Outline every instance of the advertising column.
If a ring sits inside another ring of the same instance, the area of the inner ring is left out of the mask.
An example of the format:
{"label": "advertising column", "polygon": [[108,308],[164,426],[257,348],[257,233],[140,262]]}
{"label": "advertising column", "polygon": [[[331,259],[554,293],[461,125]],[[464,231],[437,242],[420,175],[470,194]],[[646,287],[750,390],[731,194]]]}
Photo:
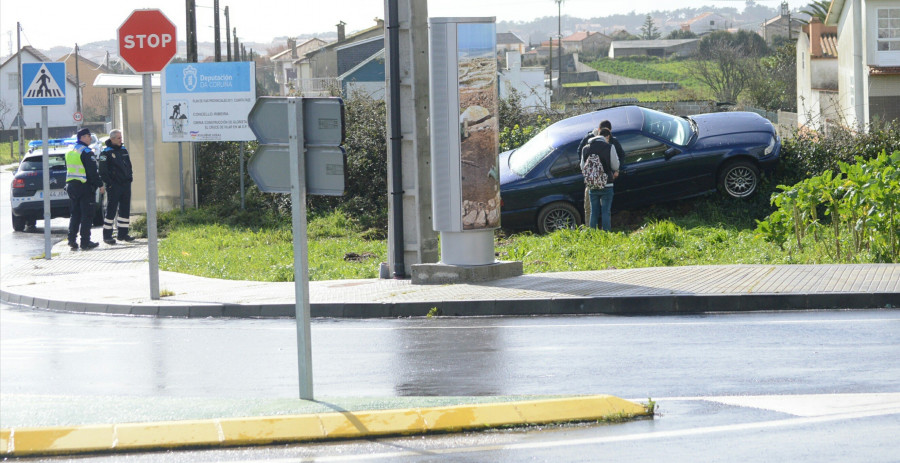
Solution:
{"label": "advertising column", "polygon": [[498,162],[499,138],[497,101],[498,97],[495,18],[429,18],[431,97],[430,95],[433,207],[433,226],[441,235],[441,263],[453,265],[482,265],[494,263],[493,230],[500,226],[500,203]]}

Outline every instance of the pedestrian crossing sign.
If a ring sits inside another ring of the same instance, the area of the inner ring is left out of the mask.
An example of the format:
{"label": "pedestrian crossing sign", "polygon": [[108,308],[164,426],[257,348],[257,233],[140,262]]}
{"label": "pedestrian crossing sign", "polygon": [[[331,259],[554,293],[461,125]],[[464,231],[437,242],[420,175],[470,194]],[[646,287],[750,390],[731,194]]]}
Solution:
{"label": "pedestrian crossing sign", "polygon": [[41,62],[39,63],[22,63],[22,69],[23,95],[22,104],[36,106],[66,105],[65,88],[65,63],[57,62]]}

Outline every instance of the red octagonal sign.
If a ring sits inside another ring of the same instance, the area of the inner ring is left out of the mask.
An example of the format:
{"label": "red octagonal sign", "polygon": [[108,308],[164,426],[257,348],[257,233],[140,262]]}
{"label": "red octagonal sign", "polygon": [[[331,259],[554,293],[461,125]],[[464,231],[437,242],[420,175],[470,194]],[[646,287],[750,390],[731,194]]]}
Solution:
{"label": "red octagonal sign", "polygon": [[172,59],[175,55],[177,46],[175,25],[158,9],[144,9],[140,10],[134,10],[118,29],[118,36],[119,54],[136,73],[147,73],[160,72]]}

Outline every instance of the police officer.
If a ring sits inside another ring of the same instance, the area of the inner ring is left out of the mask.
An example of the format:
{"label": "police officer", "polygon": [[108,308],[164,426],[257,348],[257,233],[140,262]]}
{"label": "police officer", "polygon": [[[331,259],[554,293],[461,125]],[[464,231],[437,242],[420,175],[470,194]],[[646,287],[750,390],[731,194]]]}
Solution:
{"label": "police officer", "polygon": [[101,178],[106,186],[107,198],[107,209],[103,229],[103,241],[108,244],[117,244],[113,236],[113,226],[117,227],[117,236],[118,240],[129,242],[134,241],[134,238],[128,235],[131,194],[131,186],[133,179],[133,171],[129,154],[123,143],[123,135],[121,130],[115,129],[110,132],[106,145],[99,157],[99,170]]}
{"label": "police officer", "polygon": [[90,240],[95,192],[96,187],[103,193],[103,185],[98,173],[94,155],[89,146],[91,142],[91,133],[89,129],[83,128],[77,132],[77,141],[72,150],[66,153],[65,157],[67,170],[66,183],[66,190],[71,202],[70,209],[70,220],[68,232],[68,244],[73,251],[79,248],[76,238],[80,229],[81,243],[81,249],[86,250],[96,248],[99,244]]}

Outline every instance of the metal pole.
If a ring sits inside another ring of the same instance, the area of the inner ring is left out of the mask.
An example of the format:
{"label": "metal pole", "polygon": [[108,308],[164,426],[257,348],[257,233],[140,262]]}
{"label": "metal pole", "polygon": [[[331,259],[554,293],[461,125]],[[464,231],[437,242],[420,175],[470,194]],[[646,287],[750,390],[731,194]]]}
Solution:
{"label": "metal pole", "polygon": [[230,19],[229,8],[227,5],[224,9],[225,22],[226,52],[226,61],[231,62],[232,60],[231,38],[230,29]]}
{"label": "metal pole", "polygon": [[390,99],[390,112],[391,180],[392,220],[390,225],[393,233],[393,252],[394,266],[393,277],[397,279],[405,278],[405,247],[403,211],[402,148],[400,86],[400,63],[399,28],[400,29],[398,0],[390,0],[388,6],[388,42],[389,46],[387,50],[389,63]]}
{"label": "metal pole", "polygon": [[219,4],[219,0],[214,0],[214,8],[213,6],[214,14],[214,52],[215,62],[221,62],[221,42],[220,35]]}
{"label": "metal pole", "polygon": [[48,122],[48,106],[41,106],[42,123],[41,121],[42,148],[43,156],[42,155],[43,185],[43,205],[45,256],[45,260],[51,260],[51,210],[50,187],[49,147]]}
{"label": "metal pole", "polygon": [[196,32],[196,11],[195,0],[186,0],[186,28],[187,62],[198,62],[198,54]]}
{"label": "metal pole", "polygon": [[310,316],[308,282],[307,240],[305,167],[302,103],[302,98],[288,98],[289,156],[290,162],[292,213],[292,222],[294,257],[295,305],[297,332],[299,390],[301,399],[314,400],[313,391],[310,328]]}
{"label": "metal pole", "polygon": [[[21,50],[21,25],[17,21],[17,58],[18,92],[18,115],[19,119],[18,132],[18,140],[19,160],[21,161],[24,157],[24,124],[23,90],[22,73]],[[65,85],[64,81],[61,85]]]}
{"label": "metal pole", "polygon": [[240,185],[241,205],[241,209],[244,210],[245,208],[245,189],[244,160],[245,152],[244,150],[245,146],[245,142],[241,141],[240,144]]}
{"label": "metal pole", "polygon": [[182,142],[178,142],[178,148],[179,170],[179,181],[180,201],[181,211],[184,212],[185,208],[184,186],[183,169],[183,153]]}
{"label": "metal pole", "polygon": [[79,47],[77,43],[75,45],[75,67],[76,89],[76,111],[82,114],[82,121],[78,121],[75,126],[79,129],[82,125],[83,117],[82,105],[81,92],[81,86],[79,72]]}
{"label": "metal pole", "polygon": [[155,139],[153,117],[151,73],[144,73],[142,86],[143,128],[144,148],[146,179],[146,195],[148,247],[150,290],[150,296],[152,300],[159,300],[159,280],[158,257],[156,195],[154,148]]}

